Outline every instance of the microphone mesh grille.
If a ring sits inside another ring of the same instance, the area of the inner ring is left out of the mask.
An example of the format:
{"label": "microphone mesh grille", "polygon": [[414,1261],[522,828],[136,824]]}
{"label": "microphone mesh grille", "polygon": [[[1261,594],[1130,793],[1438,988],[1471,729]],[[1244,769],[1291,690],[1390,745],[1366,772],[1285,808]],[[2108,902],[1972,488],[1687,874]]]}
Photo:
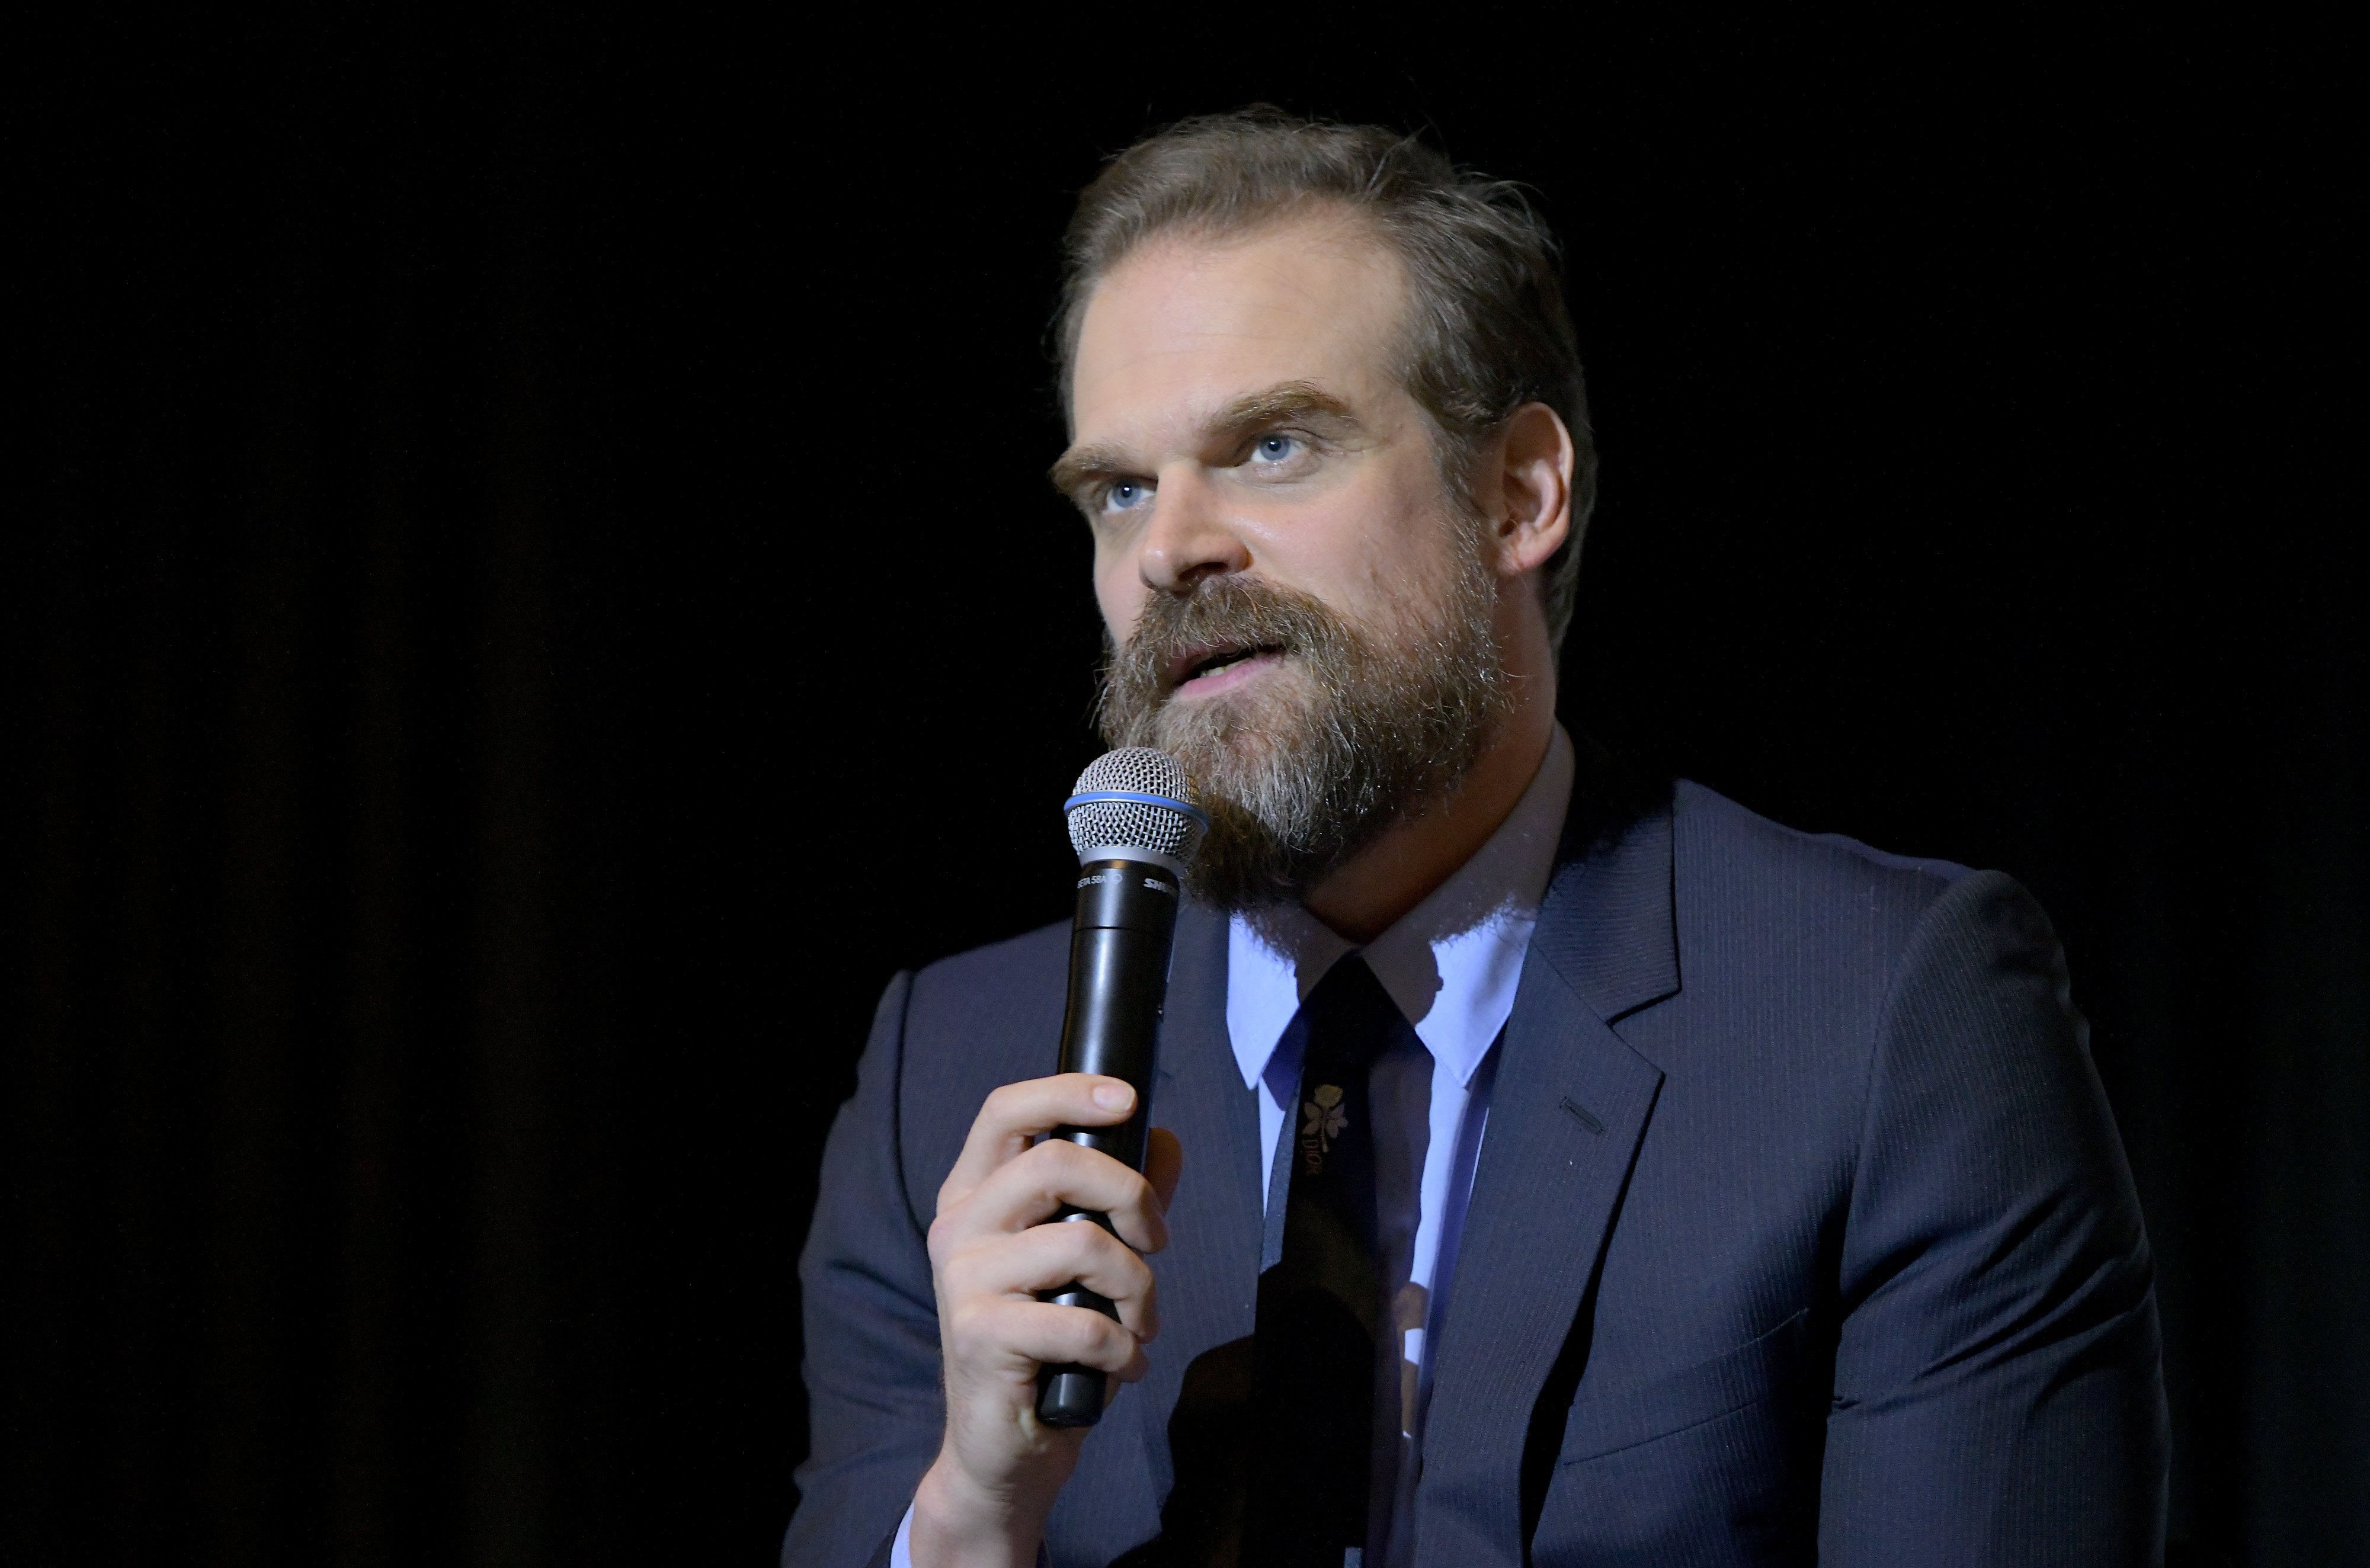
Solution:
{"label": "microphone mesh grille", "polygon": [[[1082,856],[1096,847],[1124,846],[1152,851],[1182,861],[1190,859],[1199,836],[1199,825],[1185,813],[1142,802],[1100,801],[1083,804],[1067,814],[1072,847]],[[1174,760],[1154,748],[1133,747],[1110,751],[1087,767],[1071,792],[1115,791],[1162,795],[1199,805],[1189,776]]]}

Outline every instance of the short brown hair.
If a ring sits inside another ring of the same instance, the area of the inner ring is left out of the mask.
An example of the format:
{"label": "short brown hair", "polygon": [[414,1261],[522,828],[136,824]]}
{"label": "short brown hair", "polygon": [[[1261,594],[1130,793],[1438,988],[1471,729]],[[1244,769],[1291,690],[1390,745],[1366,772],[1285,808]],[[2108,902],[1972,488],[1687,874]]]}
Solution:
{"label": "short brown hair", "polygon": [[1058,328],[1064,409],[1085,308],[1096,284],[1140,243],[1173,229],[1220,235],[1259,226],[1308,202],[1336,202],[1368,222],[1407,267],[1412,299],[1399,368],[1401,383],[1434,422],[1444,479],[1469,507],[1471,458],[1518,406],[1536,400],[1556,410],[1576,446],[1570,537],[1543,569],[1548,632],[1559,649],[1571,613],[1582,542],[1595,498],[1596,462],[1575,334],[1561,290],[1556,240],[1514,185],[1457,168],[1439,151],[1387,128],[1315,121],[1262,106],[1183,120],[1122,152],[1083,192],[1067,233]]}

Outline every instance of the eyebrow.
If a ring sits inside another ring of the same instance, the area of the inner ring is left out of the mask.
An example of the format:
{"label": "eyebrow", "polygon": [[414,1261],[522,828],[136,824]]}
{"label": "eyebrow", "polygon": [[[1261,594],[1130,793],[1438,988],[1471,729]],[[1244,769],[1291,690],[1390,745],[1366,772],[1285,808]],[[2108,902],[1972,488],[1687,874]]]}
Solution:
{"label": "eyebrow", "polygon": [[[1294,419],[1319,418],[1335,425],[1357,428],[1359,423],[1347,402],[1308,381],[1283,383],[1235,398],[1222,406],[1202,424],[1202,440],[1205,445],[1229,445],[1260,430]],[[1089,481],[1127,471],[1132,465],[1125,450],[1111,442],[1071,448],[1052,466],[1049,476],[1057,490],[1072,497]]]}

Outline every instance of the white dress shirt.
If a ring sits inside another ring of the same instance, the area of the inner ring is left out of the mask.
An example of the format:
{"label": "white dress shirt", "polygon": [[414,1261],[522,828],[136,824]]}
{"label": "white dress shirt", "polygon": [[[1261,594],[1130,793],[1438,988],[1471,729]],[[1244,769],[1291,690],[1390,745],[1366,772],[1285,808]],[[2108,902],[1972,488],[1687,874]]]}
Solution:
{"label": "white dress shirt", "polygon": [[[1487,1115],[1493,1047],[1513,1007],[1521,968],[1568,808],[1576,764],[1571,742],[1559,725],[1533,783],[1492,837],[1439,888],[1362,951],[1378,982],[1409,1022],[1420,1047],[1404,1042],[1377,1059],[1371,1081],[1381,1261],[1395,1305],[1403,1368],[1394,1495],[1377,1499],[1376,1523],[1390,1544],[1374,1568],[1403,1562],[1413,1544],[1407,1526],[1428,1385],[1427,1340],[1445,1302],[1433,1292],[1433,1281],[1453,1277],[1455,1248]],[[1278,1047],[1298,1008],[1337,960],[1358,948],[1295,905],[1234,918],[1229,941],[1226,1017],[1231,1046],[1247,1087],[1257,1090],[1268,1180],[1265,1269],[1280,1253],[1283,1227],[1276,1162],[1288,1104],[1296,1100],[1299,1062],[1281,1059]],[[892,1568],[910,1568],[910,1505],[892,1548]]]}

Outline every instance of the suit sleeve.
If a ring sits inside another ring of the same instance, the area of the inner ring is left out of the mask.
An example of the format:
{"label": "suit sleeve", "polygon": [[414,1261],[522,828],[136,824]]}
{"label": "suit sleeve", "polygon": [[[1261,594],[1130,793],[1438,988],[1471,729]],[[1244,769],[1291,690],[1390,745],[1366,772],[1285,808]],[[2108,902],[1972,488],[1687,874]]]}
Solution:
{"label": "suit sleeve", "polygon": [[811,1455],[796,1473],[800,1500],[782,1548],[785,1568],[857,1568],[888,1560],[889,1545],[940,1441],[944,1420],[938,1335],[925,1219],[907,1193],[902,1173],[899,1102],[911,974],[900,974],[886,990],[858,1069],[857,1090],[834,1118],[823,1160],[820,1196],[800,1269],[804,1311],[804,1379],[810,1395]]}
{"label": "suit sleeve", "polygon": [[1895,973],[1870,1061],[1861,1144],[1839,1261],[1840,1327],[1822,1481],[1822,1564],[2144,1564],[2160,1562],[2169,1445],[2150,1257],[2127,1165],[2071,999],[2062,952],[2044,914],[2018,884],[1996,872],[1962,876],[1922,915]]}

